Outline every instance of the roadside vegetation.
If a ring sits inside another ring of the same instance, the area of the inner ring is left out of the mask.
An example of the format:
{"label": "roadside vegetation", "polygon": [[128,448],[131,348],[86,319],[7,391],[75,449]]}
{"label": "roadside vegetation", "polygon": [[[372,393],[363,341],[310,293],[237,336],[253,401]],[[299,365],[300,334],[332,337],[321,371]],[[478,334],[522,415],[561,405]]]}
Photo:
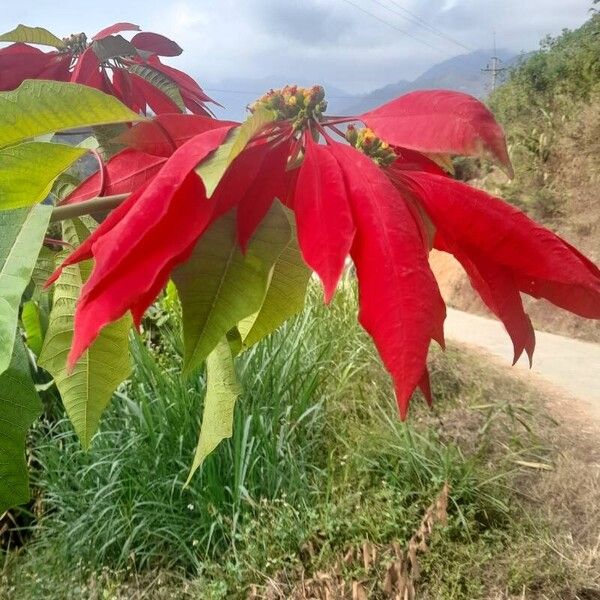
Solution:
{"label": "roadside vegetation", "polygon": [[204,380],[184,381],[179,374],[181,336],[178,312],[164,299],[147,321],[143,336],[132,341],[136,366],[131,380],[121,387],[88,453],[83,452],[66,419],[44,420],[32,434],[35,498],[31,531],[18,532],[26,544],[4,556],[0,597],[9,599],[110,598],[284,598],[325,597],[325,590],[350,599],[359,587],[370,598],[391,598],[397,580],[390,575],[398,561],[410,561],[406,550],[428,507],[449,483],[447,505],[427,541],[428,551],[416,551],[417,563],[402,567],[421,598],[576,598],[598,588],[598,473],[579,464],[578,448],[560,441],[560,431],[544,410],[542,395],[460,349],[434,353],[432,375],[436,402],[433,412],[417,401],[408,424],[399,423],[388,380],[366,335],[355,325],[356,292],[348,280],[330,308],[323,307],[314,288],[308,310],[249,352],[239,364],[244,394],[237,404],[233,439],[224,442],[187,489],[183,486],[194,449]]}
{"label": "roadside vegetation", "polygon": [[[598,105],[600,101],[600,15],[594,15],[585,25],[574,31],[566,30],[557,38],[548,37],[542,41],[539,51],[527,56],[510,74],[506,83],[499,87],[489,100],[490,106],[506,130],[516,174],[515,179],[501,188],[507,200],[512,201],[541,221],[560,223],[561,217],[569,217],[569,196],[582,188],[586,179],[597,181],[598,167],[587,169],[587,160],[597,157],[598,143]],[[574,180],[568,176],[567,171],[581,165],[572,164],[576,160],[586,161],[586,168],[576,168],[580,184],[577,188],[569,189],[568,184]]]}

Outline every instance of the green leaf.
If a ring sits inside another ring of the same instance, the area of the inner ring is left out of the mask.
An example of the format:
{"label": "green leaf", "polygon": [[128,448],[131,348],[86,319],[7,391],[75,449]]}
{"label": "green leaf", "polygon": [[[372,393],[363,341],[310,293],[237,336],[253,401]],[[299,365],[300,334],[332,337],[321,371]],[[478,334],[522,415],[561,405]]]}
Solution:
{"label": "green leaf", "polygon": [[[78,146],[76,147],[88,150],[98,150],[100,144],[96,136],[90,135],[76,145]],[[121,126],[127,129],[127,126],[122,124],[118,126]]]}
{"label": "green leaf", "polygon": [[136,114],[115,98],[88,86],[72,83],[38,80],[26,80],[15,90],[0,93],[0,147],[8,146],[33,137],[52,132],[112,123],[145,120],[141,115]]}
{"label": "green leaf", "polygon": [[247,348],[274,331],[289,318],[300,312],[304,307],[306,292],[312,271],[307,267],[302,258],[295,232],[295,224],[293,214],[286,209],[290,224],[293,229],[293,234],[289,242],[275,263],[268,288],[260,310],[242,320],[237,326],[242,339],[243,346]]}
{"label": "green leaf", "polygon": [[38,255],[35,266],[32,272],[31,281],[33,284],[33,288],[31,296],[33,300],[38,301],[42,295],[46,294],[50,291],[44,288],[45,283],[55,270],[55,259],[58,252],[45,246],[42,246]]}
{"label": "green leaf", "polygon": [[173,281],[169,280],[165,288],[165,295],[164,299],[165,307],[170,311],[177,312],[179,309],[179,299],[177,289]]}
{"label": "green leaf", "polygon": [[[132,321],[128,315],[104,328],[70,373],[67,372],[66,360],[73,339],[75,306],[82,286],[89,276],[92,265],[90,260],[65,268],[55,285],[53,305],[49,320],[49,325],[38,364],[53,376],[62,398],[63,403],[84,448],[88,448],[92,437],[97,429],[102,413],[108,404],[115,389],[131,373],[131,363],[128,347],[128,336]],[[79,245],[90,233],[92,219],[78,220],[64,222],[64,238],[73,245]]]}
{"label": "green leaf", "polygon": [[232,130],[223,144],[195,169],[205,185],[207,197],[211,197],[227,168],[242,151],[253,136],[261,130],[269,123],[275,120],[277,114],[261,106],[241,125]]}
{"label": "green leaf", "polygon": [[26,337],[27,346],[38,356],[41,352],[44,337],[42,321],[39,307],[35,301],[29,300],[23,304],[21,315],[21,320]]}
{"label": "green leaf", "polygon": [[229,330],[226,335],[226,338],[229,344],[232,355],[235,357],[241,353],[244,349],[240,332],[236,326]]}
{"label": "green leaf", "polygon": [[94,52],[101,62],[104,62],[117,57],[126,57],[138,55],[134,46],[121,35],[112,35],[102,39],[93,41],[92,46]]}
{"label": "green leaf", "polygon": [[276,201],[250,241],[245,257],[241,252],[236,240],[235,212],[230,212],[215,222],[198,241],[190,259],[173,272],[173,280],[177,287],[182,308],[185,352],[184,357],[184,372],[189,373],[200,366],[222,337],[240,321],[260,308],[269,282],[272,266],[289,241],[291,233],[289,222],[280,203]]}
{"label": "green leaf", "polygon": [[181,111],[185,111],[185,105],[179,89],[173,80],[162,73],[145,64],[135,64],[128,67],[130,72],[142,78],[168,96],[178,107]]}
{"label": "green leaf", "polygon": [[52,210],[50,206],[38,205],[33,207],[0,212],[0,373],[4,372],[10,363],[15,338],[19,307],[22,295],[30,281],[49,221]]}
{"label": "green leaf", "polygon": [[37,203],[46,198],[50,191],[54,180],[74,162],[87,153],[86,149],[67,145],[37,142],[28,142],[0,150],[0,171],[2,175],[0,182],[0,210],[24,207]]}
{"label": "green leaf", "polygon": [[230,163],[241,153],[253,136],[260,132],[266,125],[274,121],[277,116],[276,112],[261,106],[252,113],[239,128],[239,134],[232,146],[229,158]]}
{"label": "green leaf", "polygon": [[9,508],[26,503],[29,499],[28,471],[25,453],[27,431],[33,422],[42,413],[42,406],[30,375],[27,355],[21,339],[17,336],[9,367],[0,377],[0,516]]}
{"label": "green leaf", "polygon": [[65,42],[44,28],[38,27],[31,27],[20,24],[14,30],[0,35],[0,42],[21,42],[40,45],[46,45],[55,47],[60,49],[65,47]]}
{"label": "green leaf", "polygon": [[[68,171],[59,175],[52,185],[50,196],[54,202],[55,205],[60,203],[63,200],[78,187],[81,185],[81,179],[72,174],[73,173]],[[77,172],[79,169],[73,169],[72,172]]]}
{"label": "green leaf", "polygon": [[207,383],[202,422],[199,439],[192,466],[185,485],[188,485],[195,472],[201,465],[205,459],[218,445],[222,440],[232,436],[233,420],[235,403],[241,392],[236,375],[232,353],[226,338],[222,338],[207,358],[206,365]]}
{"label": "green leaf", "polygon": [[125,145],[118,141],[119,136],[128,130],[128,125],[123,123],[95,127],[92,129],[93,135],[97,142],[97,147],[95,148],[105,162],[106,162],[116,154],[125,148]]}

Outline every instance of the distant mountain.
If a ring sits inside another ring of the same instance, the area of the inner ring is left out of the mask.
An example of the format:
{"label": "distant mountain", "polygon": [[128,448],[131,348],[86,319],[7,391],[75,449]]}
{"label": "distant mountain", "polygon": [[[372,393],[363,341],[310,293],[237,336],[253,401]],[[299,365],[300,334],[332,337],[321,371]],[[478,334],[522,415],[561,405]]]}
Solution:
{"label": "distant mountain", "polygon": [[[354,95],[324,82],[327,94],[329,113],[339,115],[359,114],[407,92],[419,89],[437,89],[442,88],[465,92],[481,98],[485,97],[489,92],[490,74],[482,72],[493,54],[493,50],[477,50],[470,53],[456,56],[434,65],[414,80],[401,80],[363,95]],[[246,116],[245,107],[271,88],[277,88],[293,82],[299,85],[310,86],[313,82],[290,76],[271,75],[260,79],[242,78],[232,78],[204,83],[207,93],[225,108],[215,108],[216,116],[223,119],[243,120]],[[503,67],[511,67],[520,57],[507,50],[498,50],[497,55],[503,62]]]}
{"label": "distant mountain", "polygon": [[[470,53],[454,57],[437,64],[412,81],[403,80],[375,90],[348,103],[341,110],[343,114],[358,114],[375,107],[407,92],[419,89],[438,89],[443,88],[468,93],[480,98],[485,97],[489,92],[490,74],[482,72],[493,53],[493,50],[477,50]],[[508,67],[514,64],[519,57],[507,50],[497,50],[497,55],[503,62],[503,67]]]}

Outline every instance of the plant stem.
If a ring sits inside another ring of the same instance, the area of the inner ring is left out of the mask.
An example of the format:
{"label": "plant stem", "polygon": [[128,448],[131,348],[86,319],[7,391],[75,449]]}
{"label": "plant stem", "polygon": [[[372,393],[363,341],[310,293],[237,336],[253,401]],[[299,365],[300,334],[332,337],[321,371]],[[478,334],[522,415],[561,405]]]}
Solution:
{"label": "plant stem", "polygon": [[50,221],[55,222],[112,209],[120,205],[130,194],[121,194],[98,197],[88,200],[76,203],[55,207],[52,213]]}

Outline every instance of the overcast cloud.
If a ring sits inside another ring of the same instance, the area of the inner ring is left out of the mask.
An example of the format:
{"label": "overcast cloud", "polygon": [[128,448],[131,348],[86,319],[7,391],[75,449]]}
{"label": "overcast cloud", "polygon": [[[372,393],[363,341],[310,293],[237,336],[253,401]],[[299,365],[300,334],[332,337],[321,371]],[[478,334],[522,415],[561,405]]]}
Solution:
{"label": "overcast cloud", "polygon": [[243,80],[279,76],[289,80],[325,82],[353,93],[364,92],[401,79],[413,78],[430,66],[467,50],[404,18],[406,9],[471,49],[491,47],[493,31],[497,32],[497,46],[518,52],[537,48],[539,40],[548,33],[556,34],[566,27],[577,27],[588,18],[591,0],[237,0],[191,0],[152,2],[137,0],[107,0],[87,2],[66,0],[0,0],[0,30],[7,31],[19,23],[45,26],[60,36],[83,30],[90,35],[114,21],[130,21],[173,38],[184,48],[184,54],[170,63],[192,73],[207,87],[222,87]]}

